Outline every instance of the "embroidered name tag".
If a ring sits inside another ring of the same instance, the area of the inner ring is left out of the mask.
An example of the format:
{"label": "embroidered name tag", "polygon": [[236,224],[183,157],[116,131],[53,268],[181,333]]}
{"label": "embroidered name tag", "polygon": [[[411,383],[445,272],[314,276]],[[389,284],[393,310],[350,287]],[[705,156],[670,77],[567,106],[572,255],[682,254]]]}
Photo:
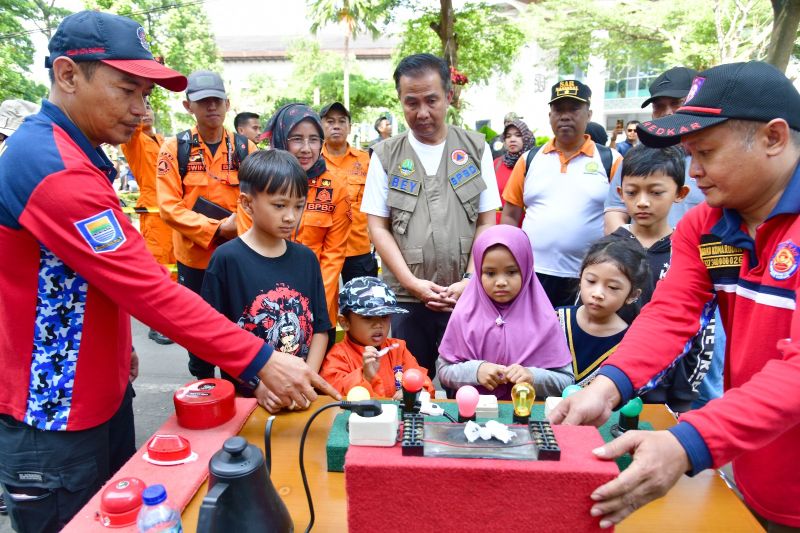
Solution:
{"label": "embroidered name tag", "polygon": [[420,187],[420,182],[406,177],[401,177],[396,175],[392,175],[389,181],[389,187],[393,189],[417,196],[419,195]]}
{"label": "embroidered name tag", "polygon": [[740,267],[743,259],[743,253],[741,249],[733,246],[723,244],[720,242],[705,243],[700,245],[700,256],[707,269],[714,269],[736,267]]}
{"label": "embroidered name tag", "polygon": [[91,217],[85,219],[74,223],[79,232],[95,253],[102,253],[114,251],[127,240],[112,210],[108,209]]}
{"label": "embroidered name tag", "polygon": [[453,188],[456,189],[473,179],[480,174],[477,167],[474,163],[471,162],[463,168],[458,170],[449,176],[449,180]]}

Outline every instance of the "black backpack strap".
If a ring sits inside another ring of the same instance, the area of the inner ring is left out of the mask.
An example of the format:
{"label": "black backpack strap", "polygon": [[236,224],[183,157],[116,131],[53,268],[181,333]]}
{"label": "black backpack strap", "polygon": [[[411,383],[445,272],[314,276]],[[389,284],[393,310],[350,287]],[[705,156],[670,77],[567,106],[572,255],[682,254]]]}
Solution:
{"label": "black backpack strap", "polygon": [[186,130],[177,134],[177,156],[179,173],[182,182],[186,175],[188,170],[188,163],[190,156],[192,144],[191,130]]}
{"label": "black backpack strap", "polygon": [[233,168],[238,171],[240,165],[249,154],[249,139],[245,136],[238,133],[234,133],[234,147]]}
{"label": "black backpack strap", "polygon": [[600,144],[596,144],[597,149],[598,149],[602,164],[607,176],[609,183],[612,179],[611,170],[613,163],[613,154],[610,148]]}
{"label": "black backpack strap", "polygon": [[541,147],[542,146],[535,146],[529,150],[528,154],[526,158],[526,173],[530,169],[532,161],[535,156],[538,152]]}

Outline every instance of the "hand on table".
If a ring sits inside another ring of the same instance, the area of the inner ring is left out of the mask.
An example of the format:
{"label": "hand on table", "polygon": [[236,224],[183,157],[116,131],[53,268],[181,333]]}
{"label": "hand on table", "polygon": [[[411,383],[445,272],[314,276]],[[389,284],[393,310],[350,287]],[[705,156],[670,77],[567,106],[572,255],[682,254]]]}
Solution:
{"label": "hand on table", "polygon": [[490,391],[494,390],[496,387],[507,382],[505,374],[506,370],[505,366],[487,362],[482,362],[478,369],[477,374],[478,383]]}
{"label": "hand on table", "polygon": [[362,374],[365,380],[371,383],[375,376],[378,372],[380,365],[381,356],[378,355],[378,350],[373,346],[366,346],[362,355],[363,357],[363,365]]}
{"label": "hand on table", "polygon": [[610,461],[629,452],[633,459],[629,467],[613,480],[596,489],[591,496],[595,503],[591,509],[590,514],[595,517],[601,517],[600,528],[607,528],[620,522],[641,506],[664,495],[691,466],[686,452],[674,435],[667,431],[628,431],[624,435],[593,451],[599,457]]}
{"label": "hand on table", "polygon": [[268,361],[257,374],[265,388],[275,396],[280,404],[291,409],[295,408],[306,409],[317,397],[315,386],[322,393],[330,396],[337,400],[341,400],[340,394],[314,371],[300,358],[278,351],[274,351]]}
{"label": "hand on table", "polygon": [[554,424],[581,425],[589,425],[600,426],[608,420],[614,407],[619,403],[621,398],[614,382],[604,376],[600,375],[595,378],[589,386],[561,401],[558,405],[549,415],[550,422]]}
{"label": "hand on table", "polygon": [[273,392],[269,391],[263,383],[260,381],[254,392],[254,394],[259,404],[267,410],[270,414],[274,414],[280,411],[284,406],[278,397]]}
{"label": "hand on table", "polygon": [[515,363],[506,367],[505,377],[508,383],[517,383],[526,382],[532,385],[534,384],[533,375],[528,369],[519,364]]}

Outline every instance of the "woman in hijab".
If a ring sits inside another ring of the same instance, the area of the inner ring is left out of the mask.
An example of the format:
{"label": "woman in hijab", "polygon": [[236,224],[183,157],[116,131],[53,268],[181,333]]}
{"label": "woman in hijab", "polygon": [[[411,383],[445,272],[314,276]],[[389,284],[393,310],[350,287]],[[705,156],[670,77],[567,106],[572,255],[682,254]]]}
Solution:
{"label": "woman in hijab", "polygon": [[455,389],[465,385],[474,385],[482,394],[492,394],[503,400],[510,399],[510,390],[516,382],[527,382],[533,385],[538,397],[560,395],[564,387],[573,383],[572,359],[556,314],[534,272],[532,249],[526,233],[520,229],[509,225],[498,225],[485,230],[476,240],[473,247],[473,257],[476,264],[476,276],[471,279],[454,310],[439,348],[437,372],[444,387]]}
{"label": "woman in hijab", "polygon": [[[269,138],[271,149],[288,151],[296,157],[307,175],[309,186],[306,205],[298,227],[295,240],[311,249],[319,259],[331,324],[336,324],[338,309],[338,290],[339,278],[345,258],[347,242],[351,225],[350,204],[346,179],[339,177],[328,171],[321,153],[324,135],[319,115],[306,104],[292,103],[283,106],[271,117],[260,139]],[[240,207],[237,214],[240,235],[253,223]],[[329,347],[335,340],[335,328],[329,332]]]}
{"label": "woman in hijab", "polygon": [[[504,129],[502,136],[503,136],[506,153],[498,157],[494,161],[494,167],[501,198],[504,189],[514,167],[521,155],[531,149],[535,144],[535,138],[527,126],[526,123],[519,119],[515,119],[507,124]],[[501,212],[497,212],[497,224],[500,225],[500,220]],[[502,200],[504,205],[506,200]]]}

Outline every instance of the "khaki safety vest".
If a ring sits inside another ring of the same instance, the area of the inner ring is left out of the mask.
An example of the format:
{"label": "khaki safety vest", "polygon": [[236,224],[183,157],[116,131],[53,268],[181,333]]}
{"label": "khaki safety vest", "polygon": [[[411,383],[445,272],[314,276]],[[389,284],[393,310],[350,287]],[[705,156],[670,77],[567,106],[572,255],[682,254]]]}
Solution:
{"label": "khaki safety vest", "polygon": [[[436,175],[428,175],[410,144],[406,133],[389,139],[375,146],[374,150],[387,174],[391,229],[403,258],[414,276],[446,286],[460,280],[467,268],[476,228],[480,193],[488,188],[481,176],[481,161],[485,145],[485,136],[449,126],[441,163]],[[412,302],[417,301],[398,281],[395,275],[384,265],[383,271],[384,279],[397,295],[399,301]]]}

